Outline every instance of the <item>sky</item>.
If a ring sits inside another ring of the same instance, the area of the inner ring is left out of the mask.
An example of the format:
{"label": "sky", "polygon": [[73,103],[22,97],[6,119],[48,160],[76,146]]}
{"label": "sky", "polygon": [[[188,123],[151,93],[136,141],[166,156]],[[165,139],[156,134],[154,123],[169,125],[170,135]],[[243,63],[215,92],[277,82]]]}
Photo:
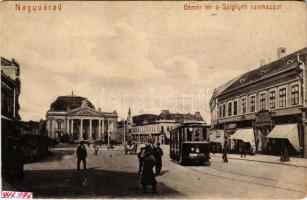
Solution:
{"label": "sky", "polygon": [[[306,46],[306,7],[303,2],[271,2],[282,5],[281,10],[245,10],[241,11],[215,10],[184,10],[184,2],[53,2],[48,4],[55,5],[61,4],[61,11],[16,11],[16,2],[4,2],[1,6],[1,56],[8,59],[15,58],[21,66],[21,76],[20,115],[24,121],[44,119],[51,103],[58,97],[72,94],[88,98],[97,108],[101,107],[103,111],[117,111],[119,119],[127,117],[128,108],[131,107],[132,115],[147,113],[159,114],[161,110],[167,109],[176,113],[192,113],[200,111],[204,119],[210,124],[209,100],[215,88],[249,70],[259,67],[261,58],[267,62],[276,60],[276,48],[286,47],[288,54]],[[21,5],[43,5],[49,2],[21,2]],[[199,4],[220,5],[224,2],[199,2]]]}

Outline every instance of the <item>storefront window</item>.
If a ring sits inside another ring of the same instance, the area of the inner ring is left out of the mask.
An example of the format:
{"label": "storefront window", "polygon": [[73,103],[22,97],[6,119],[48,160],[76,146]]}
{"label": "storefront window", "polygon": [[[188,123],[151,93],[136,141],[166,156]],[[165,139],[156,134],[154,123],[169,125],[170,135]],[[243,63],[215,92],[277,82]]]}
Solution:
{"label": "storefront window", "polygon": [[251,96],[250,99],[250,112],[255,112],[255,96]]}
{"label": "storefront window", "polygon": [[274,91],[272,91],[268,94],[270,95],[269,98],[269,108],[271,109],[275,109],[276,105],[275,106],[276,96],[276,92]]}
{"label": "storefront window", "polygon": [[285,107],[286,105],[286,88],[283,88],[279,90],[279,107]]}
{"label": "storefront window", "polygon": [[299,86],[297,85],[295,85],[291,87],[291,105],[298,105],[299,103]]}
{"label": "storefront window", "polygon": [[260,95],[260,110],[265,110],[266,108],[266,95],[267,94],[263,93],[261,94]]}

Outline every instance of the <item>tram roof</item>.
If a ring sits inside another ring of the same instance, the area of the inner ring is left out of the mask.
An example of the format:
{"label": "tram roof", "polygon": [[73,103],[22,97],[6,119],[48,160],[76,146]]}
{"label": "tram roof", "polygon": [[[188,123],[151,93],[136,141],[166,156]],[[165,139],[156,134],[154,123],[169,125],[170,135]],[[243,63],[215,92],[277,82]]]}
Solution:
{"label": "tram roof", "polygon": [[180,124],[175,127],[172,131],[182,127],[186,127],[197,126],[203,126],[203,127],[207,124],[204,122],[194,121],[196,122],[185,122]]}

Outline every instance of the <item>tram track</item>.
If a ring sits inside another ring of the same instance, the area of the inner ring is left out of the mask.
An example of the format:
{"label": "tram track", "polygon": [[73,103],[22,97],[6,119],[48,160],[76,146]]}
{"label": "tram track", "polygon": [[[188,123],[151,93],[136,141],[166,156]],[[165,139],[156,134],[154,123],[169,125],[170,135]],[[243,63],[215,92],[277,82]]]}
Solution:
{"label": "tram track", "polygon": [[[269,187],[276,189],[286,190],[288,191],[297,192],[305,194],[305,191],[295,189],[284,187],[274,185],[270,184],[255,182],[256,181],[246,180],[241,178],[237,178],[215,174],[203,171],[198,170],[194,168],[191,166],[184,166],[188,169],[194,172],[205,175],[210,176],[212,176],[218,178],[225,179],[238,182],[242,182],[246,183],[251,184],[262,186]],[[277,182],[278,181],[273,179],[269,181]],[[246,175],[244,176],[247,177],[249,175]],[[245,175],[242,175],[239,176],[243,176]],[[209,168],[210,170],[210,167]]]}

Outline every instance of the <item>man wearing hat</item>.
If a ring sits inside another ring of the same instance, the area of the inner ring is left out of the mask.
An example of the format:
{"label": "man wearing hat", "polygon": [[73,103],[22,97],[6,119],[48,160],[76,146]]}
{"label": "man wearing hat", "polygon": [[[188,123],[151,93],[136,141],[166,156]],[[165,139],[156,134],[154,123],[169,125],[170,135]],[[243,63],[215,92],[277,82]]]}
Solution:
{"label": "man wearing hat", "polygon": [[156,146],[153,151],[153,153],[155,160],[155,169],[156,175],[160,175],[161,174],[162,162],[163,151],[160,147],[160,143],[158,142],[156,145]]}
{"label": "man wearing hat", "polygon": [[78,146],[76,154],[77,154],[77,170],[80,170],[80,163],[82,160],[83,164],[84,170],[86,170],[86,163],[87,151],[85,146],[84,145],[84,141],[81,141],[79,146]]}

